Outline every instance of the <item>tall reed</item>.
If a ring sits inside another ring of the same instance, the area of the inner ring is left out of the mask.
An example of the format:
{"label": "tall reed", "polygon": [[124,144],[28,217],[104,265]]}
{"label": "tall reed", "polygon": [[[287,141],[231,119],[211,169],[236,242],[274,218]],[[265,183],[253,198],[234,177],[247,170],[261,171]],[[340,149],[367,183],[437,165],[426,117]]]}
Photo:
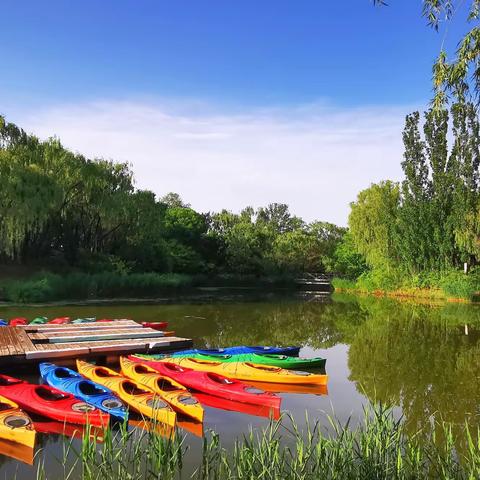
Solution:
{"label": "tall reed", "polygon": [[435,422],[435,428],[408,434],[402,420],[396,419],[391,408],[378,404],[365,408],[362,422],[355,426],[349,422],[342,424],[330,416],[328,428],[317,422],[307,423],[306,430],[300,430],[291,417],[283,416],[278,422],[271,422],[266,429],[256,432],[252,431],[235,441],[234,447],[229,452],[222,446],[220,436],[211,431],[204,440],[202,460],[182,476],[187,452],[183,437],[178,434],[169,437],[159,434],[156,428],[147,431],[129,431],[124,427],[117,431],[107,430],[103,444],[96,443],[86,436],[75,459],[81,467],[83,480],[144,480],[184,478],[194,478],[200,480],[317,480],[338,480],[377,479],[408,480],[429,478],[472,480],[480,478],[480,430],[473,431],[466,424],[461,435],[455,438],[450,425],[442,422]]}

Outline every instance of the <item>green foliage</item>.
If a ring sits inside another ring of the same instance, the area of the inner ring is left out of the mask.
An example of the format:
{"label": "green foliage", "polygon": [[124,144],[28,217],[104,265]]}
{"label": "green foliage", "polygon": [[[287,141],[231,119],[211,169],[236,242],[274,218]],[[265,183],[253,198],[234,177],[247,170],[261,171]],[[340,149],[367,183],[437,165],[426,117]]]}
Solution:
{"label": "green foliage", "polygon": [[[470,298],[476,286],[476,280],[471,276],[462,278],[451,272],[463,268],[464,260],[473,265],[480,263],[480,233],[479,224],[480,192],[479,177],[480,155],[480,125],[476,108],[470,104],[455,104],[451,109],[453,142],[450,152],[447,145],[449,117],[447,110],[426,112],[422,135],[420,131],[420,116],[417,111],[407,116],[403,137],[405,151],[402,166],[405,176],[400,188],[392,182],[382,182],[361,192],[352,207],[349,219],[350,232],[354,249],[363,255],[372,270],[361,275],[356,286],[363,290],[393,290],[405,288],[441,288],[448,296],[457,291],[459,297]],[[451,286],[439,279],[446,276],[451,279]]]}
{"label": "green foliage", "polygon": [[341,275],[349,279],[357,279],[362,273],[366,272],[368,268],[366,264],[363,256],[359,254],[355,248],[351,234],[348,231],[337,245],[333,253],[332,263],[328,265],[328,271]]}
{"label": "green foliage", "polygon": [[357,201],[351,204],[351,211],[349,217],[349,223],[350,231],[356,250],[365,257],[368,264],[373,267],[386,268],[397,259],[396,244],[396,229],[400,200],[399,185],[389,180],[378,184],[374,184],[367,189],[362,191],[358,194]]}
{"label": "green foliage", "polygon": [[477,267],[467,274],[467,275],[461,271],[450,271],[444,274],[439,282],[439,286],[441,287],[448,297],[457,298],[462,298],[472,300],[477,296],[480,289],[480,269]]}
{"label": "green foliage", "polygon": [[[346,230],[328,223],[316,222],[309,225],[291,214],[287,205],[274,203],[256,210],[248,206],[239,215],[225,211],[214,214],[200,214],[184,203],[178,194],[171,192],[158,200],[153,192],[134,189],[133,175],[128,165],[99,159],[89,159],[65,149],[56,138],[43,142],[0,117],[0,176],[2,184],[0,191],[0,263],[34,264],[42,268],[64,272],[78,269],[93,274],[108,272],[121,275],[145,272],[219,275],[224,274],[265,276],[292,275],[306,271],[325,271],[332,262],[332,255]],[[9,287],[14,298],[46,298],[60,291],[55,282],[34,279],[24,286]],[[98,291],[96,287],[78,289],[83,292]]]}

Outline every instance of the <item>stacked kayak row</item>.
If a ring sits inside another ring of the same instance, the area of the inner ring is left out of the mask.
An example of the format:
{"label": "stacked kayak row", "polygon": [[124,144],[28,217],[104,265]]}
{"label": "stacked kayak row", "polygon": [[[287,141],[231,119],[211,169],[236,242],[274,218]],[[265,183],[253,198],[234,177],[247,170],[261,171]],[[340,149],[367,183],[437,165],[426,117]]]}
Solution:
{"label": "stacked kayak row", "polygon": [[35,441],[35,428],[27,413],[39,415],[52,421],[103,428],[111,421],[127,422],[132,411],[146,418],[170,427],[181,425],[176,414],[189,418],[201,426],[204,418],[203,405],[257,415],[279,418],[281,397],[268,390],[268,385],[276,385],[297,388],[327,386],[328,375],[295,370],[296,368],[325,367],[325,359],[303,359],[298,357],[299,347],[232,347],[227,349],[204,350],[189,350],[161,356],[134,355],[120,358],[120,372],[77,359],[77,371],[50,363],[40,363],[40,372],[44,385],[37,385],[5,375],[0,376],[0,438],[31,446]]}

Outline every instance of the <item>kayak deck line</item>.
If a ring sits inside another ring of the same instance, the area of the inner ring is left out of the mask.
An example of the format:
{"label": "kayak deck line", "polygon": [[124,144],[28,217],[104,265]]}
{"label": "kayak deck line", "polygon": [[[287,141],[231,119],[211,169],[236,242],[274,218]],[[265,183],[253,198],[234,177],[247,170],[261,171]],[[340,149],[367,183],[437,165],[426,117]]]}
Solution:
{"label": "kayak deck line", "polygon": [[137,353],[159,353],[188,348],[192,347],[193,343],[191,339],[171,336],[172,332],[167,332],[144,327],[135,321],[122,319],[108,322],[97,322],[78,324],[52,324],[17,326],[3,326],[0,330],[0,364],[7,365],[41,361],[53,358],[57,360],[73,360],[80,356],[86,359],[92,358],[105,357],[114,359],[122,355]]}

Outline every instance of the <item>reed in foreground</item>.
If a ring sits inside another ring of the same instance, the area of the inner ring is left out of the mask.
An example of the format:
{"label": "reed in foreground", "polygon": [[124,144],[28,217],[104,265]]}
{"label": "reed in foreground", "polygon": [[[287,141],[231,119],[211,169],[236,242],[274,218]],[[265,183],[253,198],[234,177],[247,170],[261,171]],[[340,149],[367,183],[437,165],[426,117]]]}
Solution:
{"label": "reed in foreground", "polygon": [[230,452],[224,448],[218,435],[212,432],[204,439],[202,457],[198,465],[191,467],[186,457],[188,453],[181,435],[168,436],[154,428],[147,431],[108,431],[102,444],[84,438],[79,451],[69,448],[70,467],[65,469],[65,478],[81,478],[87,480],[144,480],[181,478],[257,480],[364,479],[476,479],[480,478],[480,430],[473,432],[466,424],[460,435],[454,436],[450,425],[438,421],[433,430],[407,434],[403,421],[395,419],[391,409],[378,404],[365,409],[363,421],[353,428],[348,421],[345,426],[330,418],[330,428],[323,430],[318,422],[301,432],[290,417],[283,417],[279,422],[273,422],[263,431],[256,433],[252,432],[237,440]]}

